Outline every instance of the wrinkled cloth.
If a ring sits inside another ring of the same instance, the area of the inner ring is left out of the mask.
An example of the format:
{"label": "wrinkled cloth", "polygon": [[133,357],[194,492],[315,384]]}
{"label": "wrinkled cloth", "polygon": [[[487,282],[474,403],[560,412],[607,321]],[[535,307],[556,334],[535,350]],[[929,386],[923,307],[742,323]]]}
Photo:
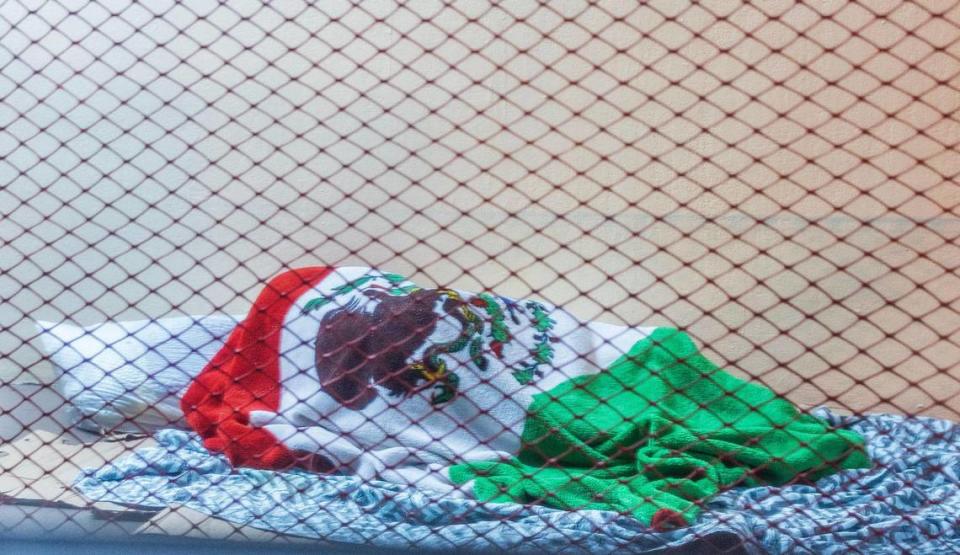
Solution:
{"label": "wrinkled cloth", "polygon": [[576,376],[600,373],[655,328],[618,326],[581,320],[560,308],[531,299],[513,299],[491,293],[423,287],[399,275],[367,267],[304,267],[285,271],[265,284],[246,316],[183,394],[180,405],[189,428],[201,435],[208,450],[224,453],[234,466],[283,471],[294,467],[327,473],[347,472],[368,481],[373,479],[454,492],[446,468],[460,462],[497,460],[518,454],[525,415],[534,396]]}
{"label": "wrinkled cloth", "polygon": [[712,533],[731,532],[743,539],[745,548],[754,553],[908,553],[915,555],[957,552],[960,540],[960,426],[942,420],[881,415],[843,418],[821,409],[813,413],[831,424],[852,430],[864,436],[873,468],[841,471],[809,485],[771,486],[729,490],[709,500],[693,526],[656,534],[632,517],[599,510],[566,511],[512,503],[484,503],[385,482],[363,481],[354,476],[324,476],[296,470],[284,472],[231,468],[225,457],[205,451],[198,436],[178,430],[163,430],[156,435],[160,447],[143,449],[98,469],[88,469],[73,487],[90,499],[159,507],[180,504],[234,523],[307,538],[397,548],[436,549],[504,549],[520,552],[583,553],[641,552],[662,547],[681,545]]}
{"label": "wrinkled cloth", "polygon": [[474,482],[473,492],[480,501],[537,502],[563,509],[603,509],[630,514],[657,529],[692,523],[703,501],[731,486],[781,485],[802,479],[813,480],[842,469],[865,468],[871,465],[863,450],[863,439],[849,430],[832,429],[822,420],[802,413],[768,388],[733,377],[702,356],[685,332],[660,327],[602,373],[574,378],[535,398],[529,409],[519,455],[507,461],[469,462],[454,466],[449,473],[455,483]]}

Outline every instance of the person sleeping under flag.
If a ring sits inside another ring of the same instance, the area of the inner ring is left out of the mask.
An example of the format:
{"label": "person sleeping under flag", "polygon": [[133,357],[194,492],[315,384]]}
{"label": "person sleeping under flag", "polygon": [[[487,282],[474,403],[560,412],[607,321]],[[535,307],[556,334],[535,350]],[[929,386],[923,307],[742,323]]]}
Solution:
{"label": "person sleeping under flag", "polygon": [[841,470],[870,466],[862,437],[801,412],[766,387],[735,378],[702,356],[687,334],[672,328],[628,327],[585,321],[544,302],[442,288],[423,288],[401,276],[364,267],[311,267],[286,271],[266,284],[246,316],[214,358],[193,381],[180,403],[187,421],[211,451],[224,453],[234,466],[276,469],[297,467],[324,473],[346,473],[473,497],[482,501],[536,503],[566,509],[607,509],[631,515],[658,530],[690,524],[708,499],[725,488],[810,481]]}

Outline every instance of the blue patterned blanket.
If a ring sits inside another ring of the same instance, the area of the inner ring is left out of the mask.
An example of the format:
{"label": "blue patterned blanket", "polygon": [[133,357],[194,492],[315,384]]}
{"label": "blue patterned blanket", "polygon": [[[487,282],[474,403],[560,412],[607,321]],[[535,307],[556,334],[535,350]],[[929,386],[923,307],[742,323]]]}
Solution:
{"label": "blue patterned blanket", "polygon": [[300,471],[280,472],[231,468],[224,457],[206,452],[196,436],[180,430],[162,430],[156,435],[159,447],[142,449],[100,469],[86,470],[74,487],[89,499],[161,507],[177,503],[231,522],[281,533],[338,542],[370,544],[393,548],[440,549],[505,549],[522,552],[578,553],[643,552],[658,548],[682,546],[698,537],[724,532],[738,535],[749,552],[790,553],[949,553],[960,552],[960,426],[943,420],[882,415],[843,418],[821,408],[814,413],[838,425],[855,430],[866,438],[874,468],[841,472],[809,485],[736,489],[712,498],[694,526],[656,534],[630,517],[603,511],[562,511],[536,506],[509,504],[483,504],[383,482],[364,482],[351,476],[323,476]]}

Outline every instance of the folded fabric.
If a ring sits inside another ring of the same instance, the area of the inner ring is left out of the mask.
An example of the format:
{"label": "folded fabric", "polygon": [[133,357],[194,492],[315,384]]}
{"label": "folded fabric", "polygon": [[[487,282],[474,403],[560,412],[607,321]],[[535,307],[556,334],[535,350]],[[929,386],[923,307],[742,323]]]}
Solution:
{"label": "folded fabric", "polygon": [[159,447],[140,449],[96,469],[87,469],[73,487],[92,501],[109,501],[162,508],[176,503],[239,524],[312,539],[421,550],[501,550],[520,553],[640,553],[661,548],[687,546],[699,538],[715,538],[721,534],[736,535],[750,553],[883,554],[906,552],[916,555],[951,553],[960,545],[960,426],[942,420],[884,415],[841,417],[822,409],[814,412],[831,426],[849,429],[865,437],[873,468],[842,471],[809,484],[730,489],[709,500],[693,526],[656,534],[630,516],[599,510],[564,511],[514,503],[482,503],[437,492],[341,475],[321,475],[295,470],[285,472],[232,468],[226,457],[206,451],[197,435],[179,430],[163,430],[155,436]]}
{"label": "folded fabric", "polygon": [[818,419],[803,415],[768,389],[733,378],[701,357],[687,337],[674,329],[630,329],[580,322],[567,312],[538,301],[513,299],[488,293],[422,288],[400,276],[365,268],[304,268],[283,273],[265,286],[247,316],[185,394],[181,405],[188,421],[208,449],[225,453],[235,465],[271,469],[297,467],[326,472],[341,472],[456,493],[455,484],[482,500],[533,502],[559,507],[617,510],[659,528],[690,523],[705,499],[732,485],[782,484],[798,478],[814,479],[836,470],[868,465],[861,440],[854,433],[834,430]]}
{"label": "folded fabric", "polygon": [[472,481],[478,500],[536,502],[567,509],[594,508],[620,511],[662,529],[662,518],[682,517],[675,524],[692,523],[702,501],[733,485],[783,484],[800,479],[811,481],[838,470],[870,466],[861,439],[855,432],[831,429],[822,419],[799,414],[795,407],[768,389],[732,377],[700,355],[688,337],[677,330],[661,328],[639,342],[605,372],[572,379],[535,398],[528,411],[520,454],[510,461],[470,463],[454,466],[450,475],[457,484]]}

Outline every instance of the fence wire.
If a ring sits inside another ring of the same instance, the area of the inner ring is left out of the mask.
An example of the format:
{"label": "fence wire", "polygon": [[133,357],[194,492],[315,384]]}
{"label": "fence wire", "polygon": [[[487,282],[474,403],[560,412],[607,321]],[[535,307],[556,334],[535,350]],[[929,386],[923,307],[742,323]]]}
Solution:
{"label": "fence wire", "polygon": [[[267,531],[225,519],[178,505],[168,510],[91,501],[72,488],[82,468],[102,467],[158,440],[135,419],[99,435],[80,431],[58,378],[70,373],[47,341],[56,322],[103,342],[93,354],[74,347],[74,365],[97,364],[113,353],[105,373],[137,364],[119,346],[162,318],[246,314],[269,279],[292,268],[366,266],[410,277],[418,285],[542,300],[589,322],[678,328],[690,335],[706,356],[738,377],[769,388],[803,410],[825,405],[836,414],[898,414],[943,445],[951,438],[945,425],[960,418],[960,117],[960,6],[950,1],[552,1],[323,1],[0,1],[0,474],[0,531],[39,535],[62,532],[85,538],[154,533],[262,541],[304,538],[385,546],[345,515],[339,525],[356,535]],[[773,549],[758,539],[706,536],[690,550]],[[892,505],[874,509],[906,527],[943,499],[931,497],[913,512]],[[189,357],[211,357],[236,323],[222,324],[204,343],[188,346]],[[878,526],[887,552],[916,550],[893,530],[864,520],[860,528]],[[955,516],[918,533],[933,543],[958,524]],[[944,470],[915,478],[958,489],[956,475]],[[552,520],[543,522],[587,551],[595,545]],[[404,538],[393,547],[445,546],[433,538]],[[784,549],[824,551],[799,537]],[[159,404],[140,409],[154,419],[171,415]],[[834,537],[836,552],[859,551]],[[140,322],[139,327],[103,327],[111,322]],[[908,466],[925,469],[919,450]],[[149,358],[149,344],[128,351]]]}

